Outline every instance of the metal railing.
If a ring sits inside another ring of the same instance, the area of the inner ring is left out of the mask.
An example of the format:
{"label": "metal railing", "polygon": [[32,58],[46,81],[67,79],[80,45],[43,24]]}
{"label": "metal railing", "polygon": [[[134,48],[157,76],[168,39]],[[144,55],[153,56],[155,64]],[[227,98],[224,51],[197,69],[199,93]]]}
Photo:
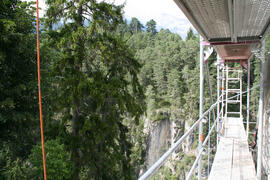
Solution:
{"label": "metal railing", "polygon": [[[208,134],[202,144],[202,148],[200,149],[198,154],[192,166],[192,167],[189,172],[186,178],[186,180],[189,180],[191,178],[194,171],[198,162],[201,157],[203,152],[206,149],[204,148],[208,141],[208,145],[211,145],[210,144],[210,137],[213,130],[216,125],[218,119],[216,119],[213,124],[208,133]],[[208,147],[208,166],[209,164],[209,151],[210,153],[209,149],[210,150],[209,146]],[[208,176],[209,174],[209,165],[208,167]],[[209,112],[209,117],[212,115]],[[211,118],[208,118],[210,119],[211,119]]]}
{"label": "metal railing", "polygon": [[[218,118],[220,117],[220,114],[222,114],[222,110],[220,113],[219,111],[219,116],[216,119],[211,128],[211,129],[209,128],[208,134],[205,139],[203,143],[202,148],[200,149],[198,154],[186,178],[186,180],[189,180],[191,177],[193,173],[193,172],[195,169],[199,159],[201,158],[203,150],[205,149],[204,147],[209,139],[210,139],[211,134],[214,128],[218,122]],[[252,88],[244,92],[243,93],[242,91],[242,95],[247,93],[248,92],[253,90],[254,89],[259,87],[261,85],[257,85]],[[229,100],[241,95],[241,94],[238,94],[229,98],[227,99]],[[208,161],[208,176],[209,174],[209,159]],[[211,117],[211,115],[209,112],[209,117]],[[208,154],[209,153],[209,149],[208,148]],[[222,96],[221,94],[220,98]],[[221,127],[220,131],[222,129]],[[225,101],[224,99],[223,101]],[[220,100],[219,102],[221,102]],[[223,108],[222,106],[221,108]],[[219,131],[218,129],[217,131]],[[209,158],[209,154],[208,155]]]}
{"label": "metal railing", "polygon": [[[153,176],[156,171],[162,166],[169,157],[183,142],[196,128],[202,120],[204,120],[207,115],[208,115],[209,122],[209,126],[208,133],[202,144],[202,148],[198,150],[198,153],[196,158],[190,170],[187,175],[186,180],[188,180],[191,178],[194,171],[198,162],[202,155],[205,148],[204,146],[208,143],[210,146],[210,137],[213,130],[218,124],[223,122],[218,121],[221,119],[222,121],[222,115],[221,117],[222,111],[218,112],[218,115],[214,121],[212,126],[210,126],[211,122],[211,111],[219,105],[220,105],[222,101],[226,101],[224,100],[219,100],[222,99],[223,94],[221,95],[220,95],[219,99],[216,103],[212,104],[208,110],[204,112],[202,117],[195,121],[195,123],[191,126],[189,130],[185,132],[183,136],[157,160],[140,178],[139,176],[139,180],[144,180],[148,179]],[[256,88],[260,86],[258,85],[257,85],[247,91],[241,93],[243,94],[248,93],[246,92],[251,91]],[[209,166],[209,146],[208,147],[208,176],[210,167]],[[238,94],[229,98],[227,99],[229,100],[241,95],[242,94]],[[218,134],[222,128],[216,130]],[[224,107],[220,107],[221,110]]]}
{"label": "metal railing", "polygon": [[217,106],[218,102],[217,102],[213,104],[212,104],[208,110],[203,113],[203,116],[196,121],[195,122],[187,132],[185,132],[183,136],[169,149],[161,156],[159,160],[150,167],[139,179],[140,180],[145,180],[150,178],[165,162],[168,158],[182,143],[194,130],[198,125],[199,125],[200,121],[204,120],[207,115],[211,114],[210,112]]}

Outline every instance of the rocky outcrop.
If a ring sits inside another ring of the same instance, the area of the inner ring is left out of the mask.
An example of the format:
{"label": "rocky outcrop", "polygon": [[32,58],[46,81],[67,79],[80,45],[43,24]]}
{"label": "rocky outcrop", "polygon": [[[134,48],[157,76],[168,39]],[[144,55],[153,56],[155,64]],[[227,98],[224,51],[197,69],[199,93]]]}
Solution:
{"label": "rocky outcrop", "polygon": [[[161,157],[165,152],[168,149],[182,136],[185,130],[185,125],[189,129],[189,124],[186,120],[182,120],[176,115],[179,114],[179,108],[176,112],[171,109],[163,110],[159,109],[153,114],[158,114],[162,117],[157,118],[159,120],[155,120],[154,115],[150,116],[150,117],[145,119],[145,125],[144,129],[145,129],[144,133],[148,134],[147,146],[146,153],[146,161],[145,159],[147,169]],[[193,142],[193,137],[191,136],[187,138],[187,139],[178,150],[172,154],[172,159],[177,160],[179,151],[183,151],[185,152],[190,150]],[[173,167],[169,161],[165,165],[169,167]],[[170,169],[174,172],[173,168]]]}
{"label": "rocky outcrop", "polygon": [[147,168],[149,168],[166,150],[170,146],[171,136],[171,132],[170,128],[171,124],[170,119],[165,119],[160,121],[159,121],[151,124],[147,146],[147,156],[146,160]]}

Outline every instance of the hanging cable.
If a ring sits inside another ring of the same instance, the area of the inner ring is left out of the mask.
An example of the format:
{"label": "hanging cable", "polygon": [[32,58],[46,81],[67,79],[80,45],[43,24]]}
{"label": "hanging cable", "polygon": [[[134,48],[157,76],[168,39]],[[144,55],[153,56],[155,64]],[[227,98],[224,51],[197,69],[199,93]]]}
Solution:
{"label": "hanging cable", "polygon": [[40,1],[36,0],[36,12],[37,16],[36,21],[37,39],[37,60],[38,78],[38,86],[39,102],[39,106],[40,120],[41,138],[42,148],[43,164],[44,176],[44,180],[47,180],[46,167],[45,151],[44,144],[43,126],[42,106],[41,84],[40,77],[40,55],[39,32],[39,2]]}

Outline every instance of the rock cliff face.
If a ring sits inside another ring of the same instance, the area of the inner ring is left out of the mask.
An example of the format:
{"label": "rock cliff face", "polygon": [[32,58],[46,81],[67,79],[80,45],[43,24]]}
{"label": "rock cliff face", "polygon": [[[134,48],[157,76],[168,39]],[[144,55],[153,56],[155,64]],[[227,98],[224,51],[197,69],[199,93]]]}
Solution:
{"label": "rock cliff face", "polygon": [[166,119],[151,124],[150,130],[149,133],[147,152],[147,161],[146,159],[147,168],[148,168],[153,164],[154,164],[157,159],[168,149],[171,143],[171,133],[172,135],[171,128],[171,124],[170,119]]}
{"label": "rock cliff face", "polygon": [[[179,119],[179,116],[177,119],[177,114],[170,110],[167,110],[162,112],[163,117],[162,120],[154,121],[151,117],[145,120],[145,133],[148,135],[146,153],[146,161],[145,159],[147,169],[151,167],[165,152],[168,149],[183,135],[184,131],[190,127],[188,121],[183,120]],[[179,151],[187,152],[191,150],[191,148],[193,141],[193,136],[191,136],[187,138],[187,140],[181,145],[179,150],[172,154],[172,157],[174,160],[177,159]],[[165,165],[170,167],[171,165],[168,161]],[[160,112],[162,110],[156,110]],[[174,171],[173,169],[170,170]]]}

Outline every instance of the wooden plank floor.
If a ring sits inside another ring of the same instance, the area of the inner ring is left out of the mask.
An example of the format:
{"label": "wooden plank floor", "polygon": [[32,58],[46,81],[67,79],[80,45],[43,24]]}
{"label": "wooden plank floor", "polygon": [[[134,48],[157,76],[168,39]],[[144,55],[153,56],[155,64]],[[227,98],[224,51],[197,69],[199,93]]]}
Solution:
{"label": "wooden plank floor", "polygon": [[254,163],[252,159],[251,153],[249,152],[248,145],[244,128],[243,123],[241,118],[228,118],[225,123],[225,127],[224,136],[220,140],[214,160],[211,172],[210,173],[209,180],[255,180],[256,176]]}

